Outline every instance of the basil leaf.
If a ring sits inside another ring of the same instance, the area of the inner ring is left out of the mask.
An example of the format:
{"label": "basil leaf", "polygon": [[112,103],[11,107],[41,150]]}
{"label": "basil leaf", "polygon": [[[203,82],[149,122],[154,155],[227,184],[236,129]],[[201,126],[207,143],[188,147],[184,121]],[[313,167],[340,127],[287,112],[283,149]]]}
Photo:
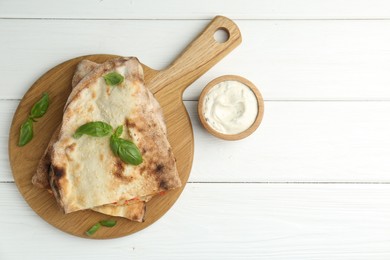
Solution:
{"label": "basil leaf", "polygon": [[119,138],[114,135],[112,135],[110,139],[110,146],[113,153],[117,156],[124,162],[128,164],[137,165],[141,164],[143,161],[142,156],[138,148],[133,142],[120,138]]}
{"label": "basil leaf", "polygon": [[25,145],[32,140],[33,136],[33,122],[31,118],[30,118],[20,126],[20,134],[19,139],[18,146],[23,146]]}
{"label": "basil leaf", "polygon": [[112,136],[111,135],[110,141],[110,145],[111,149],[115,155],[115,156],[119,156],[118,152],[119,148],[119,144],[118,139],[123,132],[123,125],[122,125],[117,128]]}
{"label": "basil leaf", "polygon": [[107,85],[114,86],[122,83],[124,79],[124,77],[120,74],[116,72],[112,72],[103,76],[104,79]]}
{"label": "basil leaf", "polygon": [[115,135],[115,134],[110,137],[110,147],[115,156],[119,156],[119,152],[118,154],[119,148],[119,144],[118,139]]}
{"label": "basil leaf", "polygon": [[84,134],[91,136],[97,137],[101,137],[106,136],[112,132],[112,127],[108,124],[104,122],[100,121],[93,121],[95,122],[90,122],[83,125],[78,128],[73,136],[73,137],[77,139],[81,137]]}
{"label": "basil leaf", "polygon": [[99,229],[100,229],[101,225],[102,224],[98,223],[94,225],[87,231],[86,230],[86,235],[91,236]]}
{"label": "basil leaf", "polygon": [[137,146],[132,142],[124,139],[118,138],[117,141],[119,144],[118,154],[121,160],[126,163],[128,164],[137,165],[141,164],[143,161],[142,156]]}
{"label": "basil leaf", "polygon": [[49,97],[47,93],[45,92],[40,100],[36,103],[34,105],[31,110],[30,115],[30,117],[34,119],[42,117],[46,112],[48,108],[49,104]]}
{"label": "basil leaf", "polygon": [[116,137],[120,137],[123,132],[123,125],[119,126],[115,131],[114,136]]}
{"label": "basil leaf", "polygon": [[115,156],[117,156],[124,162],[128,164],[137,165],[141,164],[143,161],[142,156],[138,148],[133,142],[120,138],[120,136],[123,132],[123,126],[121,125],[116,129],[114,133],[110,138],[110,145],[111,149]]}
{"label": "basil leaf", "polygon": [[102,226],[108,227],[112,227],[116,225],[117,222],[114,220],[103,220],[99,222]]}

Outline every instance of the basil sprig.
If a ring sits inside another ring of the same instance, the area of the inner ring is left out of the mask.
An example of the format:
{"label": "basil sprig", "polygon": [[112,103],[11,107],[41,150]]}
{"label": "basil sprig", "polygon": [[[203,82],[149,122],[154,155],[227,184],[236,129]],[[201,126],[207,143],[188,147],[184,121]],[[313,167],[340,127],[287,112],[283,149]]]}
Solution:
{"label": "basil sprig", "polygon": [[83,125],[78,128],[73,136],[73,137],[77,139],[81,137],[84,134],[91,136],[97,137],[101,137],[109,135],[113,131],[112,127],[108,124],[104,122],[100,121],[93,121],[95,122],[90,122]]}
{"label": "basil sprig", "polygon": [[109,227],[113,227],[115,226],[117,222],[114,220],[102,220],[94,225],[88,230],[86,231],[86,235],[91,236],[97,232],[101,227],[102,226]]}
{"label": "basil sprig", "polygon": [[[121,160],[127,164],[138,165],[143,162],[142,156],[138,148],[134,143],[129,140],[122,139],[120,137],[123,132],[123,127],[121,124],[110,137],[110,147],[115,156],[119,157]],[[106,136],[112,133],[113,129],[110,125],[104,122],[100,121],[93,121],[85,124],[79,127],[73,135],[74,138],[78,139],[84,134],[96,137],[101,137]]]}
{"label": "basil sprig", "polygon": [[102,226],[108,227],[112,227],[116,225],[117,221],[113,220],[103,220],[99,222]]}
{"label": "basil sprig", "polygon": [[46,112],[48,108],[49,104],[49,97],[47,93],[43,93],[43,97],[33,106],[31,110],[30,117],[34,119],[39,118],[41,118]]}
{"label": "basil sprig", "polygon": [[32,140],[33,136],[33,120],[30,118],[29,118],[21,125],[20,130],[20,134],[19,139],[18,146],[23,146]]}
{"label": "basil sprig", "polygon": [[110,146],[113,153],[117,156],[124,162],[127,164],[138,165],[142,163],[143,161],[142,156],[137,146],[132,142],[131,141],[120,138],[121,133],[122,134],[123,130],[123,126],[119,126],[115,131],[115,133],[111,136],[110,141]]}
{"label": "basil sprig", "polygon": [[96,231],[100,229],[101,225],[100,223],[97,223],[91,227],[87,232],[86,230],[86,235],[91,236],[95,233],[96,233]]}
{"label": "basil sprig", "polygon": [[123,127],[122,125],[118,127],[117,128],[114,133],[110,138],[110,145],[111,149],[114,154],[114,155],[119,157],[119,144],[117,140],[123,132]]}
{"label": "basil sprig", "polygon": [[49,106],[49,97],[47,93],[45,92],[42,97],[39,101],[35,103],[30,112],[30,114],[27,120],[21,125],[20,129],[20,133],[19,137],[18,146],[23,146],[25,145],[32,140],[33,136],[33,122],[37,122],[36,121],[35,119],[40,118],[45,114]]}
{"label": "basil sprig", "polygon": [[124,77],[120,74],[116,72],[112,72],[103,76],[104,79],[107,85],[113,86],[121,84],[124,80]]}

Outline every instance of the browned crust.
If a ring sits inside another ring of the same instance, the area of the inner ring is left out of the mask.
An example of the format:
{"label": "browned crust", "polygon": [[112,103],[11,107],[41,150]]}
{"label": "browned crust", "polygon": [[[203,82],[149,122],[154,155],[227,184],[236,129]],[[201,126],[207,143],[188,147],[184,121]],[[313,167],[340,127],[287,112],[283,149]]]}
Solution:
{"label": "browned crust", "polygon": [[60,127],[57,127],[50,140],[48,145],[38,164],[37,170],[33,177],[32,176],[32,181],[33,185],[39,188],[46,189],[50,189],[49,177],[49,173],[51,165],[51,160],[50,156],[53,145],[57,140],[60,129]]}
{"label": "browned crust", "polygon": [[[58,139],[60,131],[61,126],[58,126],[51,138],[47,147],[38,164],[37,170],[35,174],[33,175],[32,180],[33,185],[39,188],[46,189],[50,190],[49,175],[51,164],[51,154],[53,145]],[[88,74],[100,65],[99,64],[88,60],[82,60],[78,64],[74,75],[72,79],[72,89]]]}
{"label": "browned crust", "polygon": [[[49,193],[57,197],[59,196],[59,189],[56,182],[48,183],[50,178],[53,182],[55,179],[49,177],[52,171],[51,164],[51,160],[50,156],[53,145],[58,139],[60,129],[60,125],[53,134],[45,151],[38,164],[37,170],[32,179],[33,185],[39,188],[47,189]],[[122,217],[126,218],[132,221],[143,222],[144,220],[144,214],[146,210],[146,202],[151,198],[144,198],[140,200],[118,202],[118,203],[110,205],[105,205],[91,209],[93,210],[108,215]],[[99,64],[87,60],[83,60],[78,65],[74,76],[72,80],[72,89],[89,73],[99,65]],[[74,148],[74,144],[69,147],[72,151]],[[57,169],[57,175],[61,175]],[[54,170],[52,174],[54,174]]]}
{"label": "browned crust", "polygon": [[78,94],[81,90],[89,86],[91,82],[95,81],[98,77],[102,76],[105,73],[109,71],[114,69],[115,67],[123,65],[125,62],[131,59],[137,59],[135,58],[122,57],[114,59],[113,59],[106,62],[98,66],[89,73],[84,77],[81,80],[74,88],[70,94],[68,98],[67,102],[64,108],[64,110],[66,109],[70,101],[72,101]]}
{"label": "browned crust", "polygon": [[[97,207],[92,208],[91,210],[104,214],[111,216],[123,217],[132,221],[140,222],[144,222],[144,218],[146,209],[146,205],[145,201],[136,200],[138,201],[133,201],[124,205],[118,205],[110,204],[104,205]],[[54,179],[52,175],[60,175],[64,172],[58,169],[54,170],[52,166],[50,173],[51,187],[52,193],[57,200],[57,201],[61,201],[59,197],[61,192],[60,188],[55,177]],[[63,206],[61,203],[60,208],[63,212]]]}
{"label": "browned crust", "polygon": [[[124,65],[129,66],[129,73],[127,76],[136,87],[134,92],[138,99],[143,101],[136,106],[136,110],[130,115],[125,118],[125,132],[132,133],[132,137],[139,140],[134,140],[141,151],[146,151],[143,155],[144,161],[141,166],[134,167],[131,174],[142,184],[132,188],[133,177],[125,176],[122,173],[125,166],[120,163],[108,165],[106,171],[113,173],[114,179],[106,186],[110,190],[115,189],[119,186],[126,185],[135,194],[130,196],[123,193],[111,198],[101,199],[100,202],[109,203],[116,200],[127,200],[131,199],[135,196],[145,196],[155,194],[181,186],[176,167],[176,163],[171,149],[166,136],[165,127],[155,113],[157,103],[157,109],[161,109],[159,105],[147,88],[143,84],[143,79],[142,68],[136,58],[119,58],[107,62],[99,66],[81,80],[69,96],[63,118],[63,127],[69,119],[78,113],[77,109],[85,109],[81,106],[69,107],[69,103],[81,98],[80,92],[87,88],[105,73],[113,70],[117,67]],[[61,198],[67,197],[69,190],[67,180],[66,157],[62,154],[53,149],[51,153],[51,160],[53,163],[53,174],[51,174],[52,181],[57,187],[59,196],[56,198],[61,200],[60,204],[64,203]],[[77,197],[80,203],[72,204],[77,200],[73,198],[67,202],[64,206],[67,213],[87,208],[82,202],[81,195]],[[55,143],[60,147],[64,147],[68,146],[70,140],[64,138]],[[61,128],[60,137],[63,131]],[[139,172],[142,168],[143,172]]]}
{"label": "browned crust", "polygon": [[140,201],[124,206],[117,206],[110,204],[97,207],[93,208],[94,211],[102,213],[107,215],[123,217],[133,221],[140,222],[144,222],[145,213],[146,209],[146,203],[142,201]]}
{"label": "browned crust", "polygon": [[79,62],[76,68],[76,71],[72,79],[72,88],[74,88],[85,76],[96,68],[99,64],[88,60],[83,60]]}
{"label": "browned crust", "polygon": [[148,195],[159,193],[162,191],[166,191],[181,186],[180,180],[177,175],[172,173],[176,172],[176,161],[171,159],[175,157],[174,156],[163,130],[155,131],[159,127],[155,120],[150,113],[145,113],[139,112],[140,116],[133,119],[126,119],[126,126],[132,129],[136,134],[138,136],[147,137],[139,139],[138,147],[143,153],[143,157],[148,159],[139,167],[140,175],[147,179],[153,179],[156,184],[155,192]]}
{"label": "browned crust", "polygon": [[132,181],[133,179],[133,177],[132,176],[128,176],[124,175],[125,165],[126,164],[119,159],[120,158],[115,158],[114,167],[113,175],[117,178],[122,182],[128,182],[128,183]]}

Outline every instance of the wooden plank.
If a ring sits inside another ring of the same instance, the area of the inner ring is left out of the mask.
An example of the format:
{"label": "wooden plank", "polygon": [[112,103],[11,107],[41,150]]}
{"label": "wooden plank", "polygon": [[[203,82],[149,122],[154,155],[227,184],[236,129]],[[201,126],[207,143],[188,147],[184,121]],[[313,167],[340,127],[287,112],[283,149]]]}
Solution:
{"label": "wooden plank", "polygon": [[0,17],[15,18],[59,18],[120,19],[208,19],[217,14],[222,14],[237,19],[351,19],[363,18],[368,19],[377,19],[390,18],[389,6],[387,0],[363,0],[359,1],[347,0],[330,0],[325,2],[320,0],[296,0],[292,1],[274,0],[264,0],[260,1],[252,0],[241,1],[239,2],[232,0],[217,0],[213,1],[201,0],[189,4],[185,1],[175,0],[169,0],[162,2],[157,2],[150,0],[137,0],[129,1],[123,0],[109,1],[87,0],[80,1],[72,0],[57,2],[46,0],[25,1],[19,0],[2,0],[0,3]]}
{"label": "wooden plank", "polygon": [[190,102],[188,106],[191,116],[195,133],[195,156],[190,181],[226,181],[233,182],[272,181],[281,182],[285,181],[330,182],[334,181],[341,182],[375,182],[390,181],[389,171],[390,165],[388,158],[390,154],[390,121],[387,114],[390,109],[390,102],[265,102],[265,109],[263,121],[258,130],[252,135],[245,139],[235,142],[228,142],[216,138],[207,133],[200,125],[196,115],[196,103]]}
{"label": "wooden plank", "polygon": [[[184,100],[197,100],[201,90],[212,79],[225,74],[236,74],[247,78],[260,88],[265,100],[390,100],[390,78],[388,74],[390,67],[390,21],[343,21],[236,21],[242,32],[243,43],[216,66],[192,85],[184,94]],[[3,80],[4,87],[0,89],[0,99],[11,98],[20,98],[36,79],[49,69],[66,60],[83,55],[97,53],[106,53],[122,55],[135,55],[144,63],[156,69],[162,69],[177,57],[181,52],[207,24],[208,20],[167,21],[151,20],[143,21],[51,20],[0,20],[0,56],[0,69],[5,76]],[[176,37],[165,37],[172,34]]]}
{"label": "wooden plank", "polygon": [[390,211],[390,192],[389,185],[346,184],[342,185],[320,184],[189,184],[178,201],[166,215],[152,226],[136,234],[120,239],[96,241],[78,238],[64,233],[52,227],[37,216],[21,198],[14,184],[0,184],[0,220],[2,224],[2,234],[0,238],[0,255],[3,260],[40,257],[60,259],[106,259],[110,257],[126,259],[244,259],[373,259],[388,259],[390,255],[389,249]]}
{"label": "wooden plank", "polygon": [[[190,178],[191,182],[323,182],[390,182],[389,170],[390,166],[389,156],[390,152],[390,123],[388,115],[390,108],[390,102],[269,102],[265,102],[265,112],[263,121],[258,130],[248,138],[239,141],[231,142],[218,139],[207,132],[201,126],[196,114],[197,102],[186,101],[185,104],[189,112],[193,126],[195,139],[195,155]],[[0,181],[12,181],[6,150],[7,139],[10,122],[17,101],[0,101],[1,122],[0,127],[0,135],[4,140],[1,145],[3,152],[0,156],[0,167],[3,171],[0,177]]]}
{"label": "wooden plank", "polygon": [[13,181],[12,173],[11,172],[8,151],[9,133],[11,125],[12,118],[15,112],[18,105],[19,101],[15,100],[10,100],[6,101],[4,100],[0,100],[0,152],[1,150],[0,157],[0,166],[1,172],[0,177],[0,181]]}

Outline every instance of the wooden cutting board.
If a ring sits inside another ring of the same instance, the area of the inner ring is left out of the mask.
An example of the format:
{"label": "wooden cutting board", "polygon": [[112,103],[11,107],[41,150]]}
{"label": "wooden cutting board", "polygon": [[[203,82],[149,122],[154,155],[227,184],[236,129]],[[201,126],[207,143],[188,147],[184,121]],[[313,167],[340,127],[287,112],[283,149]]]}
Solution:
{"label": "wooden cutting board", "polygon": [[[64,105],[71,91],[71,81],[77,64],[84,58],[98,63],[102,63],[117,56],[101,54],[79,57],[65,62],[51,69],[35,82],[22,99],[15,113],[10,130],[9,145],[9,156],[12,170],[16,185],[23,196],[32,209],[46,221],[61,230],[76,236],[87,237],[84,232],[100,220],[107,219],[117,219],[117,225],[112,228],[101,228],[92,238],[100,239],[120,237],[134,233],[147,227],[156,221],[168,211],[178,198],[184,188],[189,176],[192,164],[194,151],[194,140],[191,122],[182,100],[182,94],[185,89],[237,46],[241,43],[241,35],[239,29],[232,21],[225,17],[217,15],[205,29],[168,68],[160,71],[152,69],[143,64],[146,85],[153,93],[162,106],[168,130],[168,137],[177,161],[177,166],[183,186],[179,189],[167,192],[164,196],[157,196],[147,203],[145,222],[141,223],[132,222],[123,218],[111,217],[90,210],[86,210],[67,214],[62,213],[55,200],[47,191],[36,188],[31,184],[31,179],[36,170],[38,162],[48,144],[51,136],[62,119]],[[34,124],[34,139],[24,147],[17,147],[20,126],[28,116],[30,110],[34,103],[39,100],[43,92],[48,92],[51,102],[47,113]],[[214,38],[214,33],[218,30],[225,30],[228,34],[227,42],[219,43]]]}

